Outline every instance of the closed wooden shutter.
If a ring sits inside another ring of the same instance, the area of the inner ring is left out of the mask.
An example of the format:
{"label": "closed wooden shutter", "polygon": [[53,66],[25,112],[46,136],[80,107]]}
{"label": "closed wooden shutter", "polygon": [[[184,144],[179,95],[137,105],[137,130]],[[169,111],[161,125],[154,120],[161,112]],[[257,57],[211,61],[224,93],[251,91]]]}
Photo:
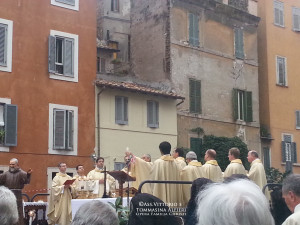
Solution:
{"label": "closed wooden shutter", "polygon": [[65,137],[66,137],[66,110],[54,109],[53,113],[54,119],[53,124],[54,122],[54,128],[53,135],[54,133],[53,144],[53,148],[56,149],[66,149],[65,145],[66,141]]}
{"label": "closed wooden shutter", "polygon": [[300,111],[296,111],[296,129],[300,129]]}
{"label": "closed wooden shutter", "polygon": [[116,96],[115,99],[115,122],[118,124],[128,124],[128,98],[126,97],[120,96]]}
{"label": "closed wooden shutter", "polygon": [[74,77],[74,43],[74,39],[66,38],[64,38],[64,59],[63,63],[64,67],[64,75],[67,76]]}
{"label": "closed wooden shutter", "polygon": [[17,146],[17,123],[18,109],[17,105],[6,104],[4,107],[4,114],[5,132],[5,136],[4,145],[7,146]]}
{"label": "closed wooden shutter", "polygon": [[253,120],[253,116],[252,101],[252,92],[250,92],[246,91],[244,96],[245,96],[246,109],[245,112],[246,113],[245,118],[244,116],[246,122],[252,122]]}
{"label": "closed wooden shutter", "polygon": [[73,143],[74,137],[73,139],[74,131],[74,112],[72,111],[68,111],[67,114],[68,112],[67,116],[68,114],[67,121],[67,141],[68,145],[67,149],[69,150],[73,150]]}
{"label": "closed wooden shutter", "polygon": [[200,113],[202,112],[201,108],[201,81],[197,81],[197,80],[190,79],[189,82],[189,86],[190,108],[190,112],[195,113]]}
{"label": "closed wooden shutter", "polygon": [[282,158],[282,162],[286,162],[286,154],[285,143],[283,140],[281,143]]}
{"label": "closed wooden shutter", "polygon": [[238,112],[239,108],[238,107],[238,91],[237,89],[233,89],[232,93],[232,97],[233,111],[233,119],[235,122],[238,118],[238,114],[239,116]]}
{"label": "closed wooden shutter", "polygon": [[48,69],[49,73],[55,73],[56,71],[56,64],[55,66],[56,58],[56,37],[50,35],[48,39]]}
{"label": "closed wooden shutter", "polygon": [[233,31],[235,31],[235,57],[240,59],[244,59],[244,39],[243,30],[239,28],[237,28]]}
{"label": "closed wooden shutter", "polygon": [[189,43],[193,46],[199,46],[199,16],[192,13],[189,13]]}
{"label": "closed wooden shutter", "polygon": [[293,163],[297,163],[297,147],[296,142],[292,142],[291,145],[291,155],[292,161]]}
{"label": "closed wooden shutter", "polygon": [[158,109],[159,105],[158,102],[154,101],[147,101],[147,126],[153,128],[157,128],[159,125],[158,114],[159,110]]}
{"label": "closed wooden shutter", "polygon": [[0,22],[0,65],[2,66],[6,66],[7,64],[7,36],[8,26],[5,24],[1,24]]}
{"label": "closed wooden shutter", "polygon": [[75,6],[75,0],[57,0],[55,1],[59,2],[70,5]]}

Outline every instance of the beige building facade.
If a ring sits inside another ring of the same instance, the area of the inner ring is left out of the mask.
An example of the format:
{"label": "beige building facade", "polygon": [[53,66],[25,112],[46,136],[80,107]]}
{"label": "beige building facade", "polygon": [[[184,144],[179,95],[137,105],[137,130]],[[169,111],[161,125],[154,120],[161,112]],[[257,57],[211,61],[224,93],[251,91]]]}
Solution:
{"label": "beige building facade", "polygon": [[298,71],[298,61],[300,54],[298,48],[300,38],[299,34],[300,28],[299,22],[300,14],[300,4],[297,0],[284,1],[271,0],[273,1],[258,1],[258,16],[261,17],[261,23],[259,27],[259,61],[260,105],[260,118],[262,129],[262,144],[263,152],[268,160],[265,163],[282,171],[285,171],[286,161],[291,161],[293,170],[296,174],[300,172],[300,164],[298,159],[299,151],[297,146],[300,142],[299,130],[300,128],[300,116],[299,89],[297,86],[299,78]]}
{"label": "beige building facade", "polygon": [[178,137],[177,146],[190,148],[199,153],[199,147],[201,136],[190,130],[202,128],[205,135],[210,135],[230,137],[238,136],[247,144],[249,149],[255,149],[260,152],[261,146],[259,128],[258,60],[257,47],[257,29],[259,22],[257,15],[257,1],[214,1],[210,0],[198,1],[188,1],[175,0],[163,5],[161,1],[137,1],[132,6],[132,49],[133,71],[136,76],[151,81],[170,82],[175,91],[187,99],[177,107]]}

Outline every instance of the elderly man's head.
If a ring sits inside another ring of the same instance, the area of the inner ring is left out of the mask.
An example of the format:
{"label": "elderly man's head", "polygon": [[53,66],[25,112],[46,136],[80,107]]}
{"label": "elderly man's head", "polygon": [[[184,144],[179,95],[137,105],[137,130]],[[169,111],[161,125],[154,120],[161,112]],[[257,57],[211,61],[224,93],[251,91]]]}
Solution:
{"label": "elderly man's head", "polygon": [[116,212],[109,204],[99,201],[95,200],[90,202],[86,203],[80,207],[76,213],[72,223],[71,225],[118,225],[119,221]]}
{"label": "elderly man's head", "polygon": [[198,199],[198,206],[197,213],[198,221],[197,225],[209,225],[207,224],[221,225],[274,225],[274,221],[270,212],[268,202],[259,187],[251,181],[243,180],[236,180],[229,183],[217,183],[208,185],[206,189],[199,194]]}
{"label": "elderly man's head", "polygon": [[249,163],[251,163],[259,157],[257,152],[253,150],[249,151],[248,154],[247,159]]}
{"label": "elderly man's head", "polygon": [[9,171],[12,172],[16,171],[19,167],[18,160],[19,159],[13,158],[10,160],[9,169]]}
{"label": "elderly man's head", "polygon": [[284,198],[287,205],[291,212],[294,212],[295,207],[299,204],[300,204],[300,174],[291,174],[293,175],[289,175],[283,182],[282,193],[283,198]]}
{"label": "elderly man's head", "polygon": [[14,194],[7,188],[3,186],[0,186],[0,224],[3,225],[11,225],[17,223],[18,219],[18,214],[16,198]]}
{"label": "elderly man's head", "polygon": [[151,155],[149,154],[144,154],[142,157],[143,160],[147,162],[151,162]]}
{"label": "elderly man's head", "polygon": [[186,159],[187,163],[188,163],[194,160],[197,160],[197,156],[195,152],[191,151],[189,151],[186,155]]}

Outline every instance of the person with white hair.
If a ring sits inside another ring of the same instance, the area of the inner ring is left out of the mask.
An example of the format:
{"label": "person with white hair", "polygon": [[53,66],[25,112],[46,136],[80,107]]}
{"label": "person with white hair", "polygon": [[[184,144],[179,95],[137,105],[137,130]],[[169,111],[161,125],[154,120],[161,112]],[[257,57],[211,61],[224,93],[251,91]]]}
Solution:
{"label": "person with white hair", "polygon": [[197,225],[206,225],[210,224],[219,225],[274,225],[274,220],[270,212],[268,202],[261,190],[254,182],[243,179],[238,179],[228,183],[216,183],[208,185],[205,190],[198,195],[197,204],[198,202],[197,216],[198,220]]}
{"label": "person with white hair", "polygon": [[119,224],[119,220],[116,212],[109,204],[96,200],[83,204],[76,213],[72,222],[71,225],[117,225]]}
{"label": "person with white hair", "polygon": [[11,191],[7,188],[3,186],[0,186],[0,224],[3,225],[10,225],[15,224],[18,222],[18,218],[17,201],[15,196],[12,191]]}
{"label": "person with white hair", "polygon": [[300,174],[292,174],[283,180],[282,195],[288,207],[293,214],[288,217],[284,222],[282,225],[300,225]]}
{"label": "person with white hair", "polygon": [[263,165],[260,159],[257,152],[253,150],[252,150],[248,152],[248,158],[247,156],[248,161],[251,165],[251,167],[249,171],[248,177],[262,189],[267,183],[265,170]]}
{"label": "person with white hair", "polygon": [[[188,165],[184,167],[180,173],[180,177],[182,181],[194,181],[195,179],[203,177],[203,170],[201,162],[198,162],[196,153],[192,151],[189,151],[186,155],[186,161],[188,164]],[[182,187],[182,203],[184,207],[187,205],[189,200],[190,200],[191,194],[191,184],[183,184]]]}

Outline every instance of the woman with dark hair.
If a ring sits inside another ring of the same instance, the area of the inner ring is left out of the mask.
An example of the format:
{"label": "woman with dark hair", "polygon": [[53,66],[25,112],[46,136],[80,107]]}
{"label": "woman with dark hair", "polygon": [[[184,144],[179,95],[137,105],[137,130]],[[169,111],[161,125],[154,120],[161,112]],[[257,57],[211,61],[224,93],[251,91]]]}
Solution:
{"label": "woman with dark hair", "polygon": [[152,195],[144,193],[140,193],[133,197],[130,204],[131,212],[129,216],[128,225],[164,225],[168,224],[175,225],[181,225],[180,218],[174,216],[167,205],[163,201],[156,197]]}
{"label": "woman with dark hair", "polygon": [[196,211],[197,205],[196,200],[198,193],[202,191],[205,188],[206,184],[213,183],[211,180],[204,178],[199,178],[195,180],[194,180],[192,184],[191,191],[191,197],[188,203],[186,211],[185,222],[184,224],[187,225],[195,225],[197,222],[197,218]]}

